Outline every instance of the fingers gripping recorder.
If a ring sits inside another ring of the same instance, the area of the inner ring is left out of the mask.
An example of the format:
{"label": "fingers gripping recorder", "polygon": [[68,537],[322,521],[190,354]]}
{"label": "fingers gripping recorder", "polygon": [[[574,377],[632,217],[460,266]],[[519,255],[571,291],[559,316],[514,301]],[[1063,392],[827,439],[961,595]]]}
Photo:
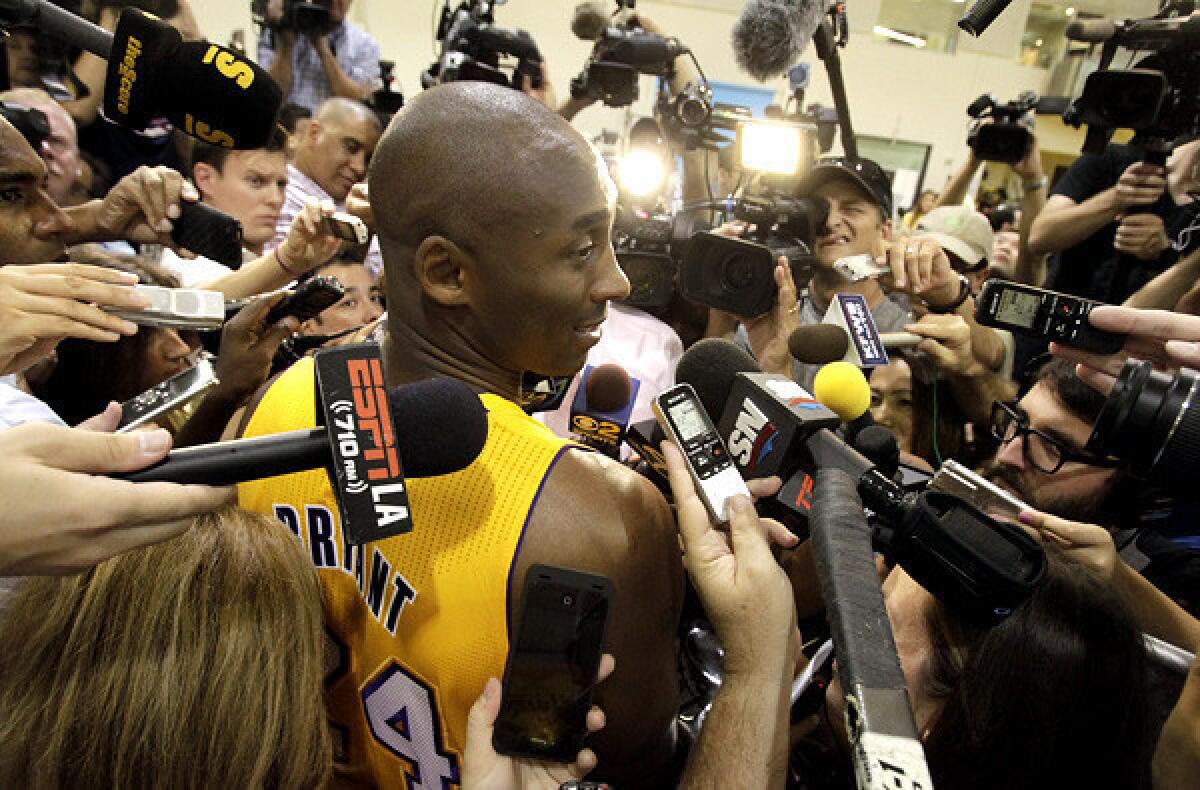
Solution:
{"label": "fingers gripping recorder", "polygon": [[312,429],[174,450],[159,464],[119,477],[136,482],[159,481],[223,485],[325,467],[329,472],[347,539],[356,545],[412,531],[414,522],[410,513],[405,478],[449,474],[467,467],[481,452],[487,436],[487,417],[480,401],[464,383],[450,379],[432,379],[389,390],[385,389],[379,346],[364,343],[323,350],[315,357],[318,416],[323,425]]}

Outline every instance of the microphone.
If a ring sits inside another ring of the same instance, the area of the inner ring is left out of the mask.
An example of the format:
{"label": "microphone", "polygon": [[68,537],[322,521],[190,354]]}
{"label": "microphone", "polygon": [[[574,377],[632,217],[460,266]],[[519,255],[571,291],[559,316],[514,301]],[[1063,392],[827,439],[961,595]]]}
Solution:
{"label": "microphone", "polygon": [[614,459],[619,458],[621,445],[624,438],[640,382],[631,378],[623,368],[614,364],[606,364],[595,367],[586,366],[570,410],[570,426],[572,431],[579,436],[582,443]]}
{"label": "microphone", "polygon": [[105,88],[104,114],[109,120],[139,130],[145,128],[153,117],[161,115],[191,136],[222,147],[248,149],[263,147],[269,139],[284,95],[269,73],[230,49],[207,42],[183,42],[180,33],[164,21],[134,8],[124,8],[113,34],[45,0],[0,0],[0,19],[9,24],[26,24],[108,60]]}
{"label": "microphone", "polygon": [[[425,380],[392,389],[387,393],[397,448],[406,477],[428,477],[453,473],[469,466],[482,451],[488,432],[487,416],[481,402],[467,384],[454,379],[443,378]],[[166,482],[222,486],[329,466],[335,458],[329,433],[324,426],[311,429],[195,446],[172,451],[161,461],[144,469],[114,476],[132,482]]]}
{"label": "microphone", "polygon": [[825,4],[819,0],[748,0],[732,30],[732,42],[735,58],[742,69],[761,82],[782,75],[797,60],[813,37],[825,14]]}
{"label": "microphone", "polygon": [[250,149],[266,146],[283,100],[283,92],[267,72],[229,49],[207,42],[183,42],[180,32],[157,18],[133,8],[125,8],[118,19],[105,86],[104,113],[110,120],[137,129],[144,128],[156,114],[164,116],[186,133],[205,142],[227,148]]}
{"label": "microphone", "polygon": [[661,444],[667,438],[656,418],[652,418],[630,424],[625,435],[625,441],[642,460],[636,470],[653,483],[671,502],[671,493],[665,459],[661,451]]}
{"label": "microphone", "polygon": [[992,23],[1005,8],[1010,4],[1012,0],[977,0],[958,22],[958,27],[974,37],[980,36]]}
{"label": "microphone", "polygon": [[596,0],[587,0],[576,5],[571,24],[571,30],[578,39],[589,41],[596,41],[602,37],[609,26],[611,18],[606,9],[605,4]]}
{"label": "microphone", "polygon": [[835,361],[824,366],[818,371],[814,380],[814,394],[819,401],[839,415],[845,424],[845,441],[877,466],[887,478],[894,478],[899,466],[899,447],[895,437],[887,428],[876,424],[870,410],[871,394],[869,384],[860,369],[845,361]]}
{"label": "microphone", "polygon": [[1074,19],[1065,27],[1065,34],[1068,39],[1075,41],[1089,43],[1104,43],[1116,36],[1116,27],[1111,20],[1101,19]]}
{"label": "microphone", "polygon": [[863,367],[873,367],[879,364],[867,365],[865,360],[872,359],[878,360],[880,346],[884,351],[882,357],[886,360],[886,350],[913,348],[923,340],[922,336],[907,332],[878,333],[868,310],[862,320],[864,340],[851,344],[851,339],[857,336],[847,332],[840,321],[798,327],[788,338],[789,352],[794,359],[805,364],[822,365],[841,360]]}

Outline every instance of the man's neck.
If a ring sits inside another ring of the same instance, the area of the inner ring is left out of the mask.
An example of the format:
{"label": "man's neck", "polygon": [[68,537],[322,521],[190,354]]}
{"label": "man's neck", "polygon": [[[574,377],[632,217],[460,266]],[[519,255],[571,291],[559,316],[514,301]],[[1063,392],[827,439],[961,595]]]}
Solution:
{"label": "man's neck", "polygon": [[[476,350],[461,343],[456,351],[431,343],[423,332],[405,323],[389,320],[388,331],[382,343],[388,386],[397,386],[435,377],[450,377],[464,382],[480,393],[492,393],[519,403],[521,376],[498,368]],[[451,333],[437,333],[444,341],[448,335],[455,340],[460,339]]]}
{"label": "man's neck", "polygon": [[809,285],[810,296],[818,305],[827,307],[837,293],[850,293],[859,294],[865,297],[868,306],[872,311],[887,297],[876,279],[870,278],[855,282],[848,281],[830,268],[826,268],[818,264]]}

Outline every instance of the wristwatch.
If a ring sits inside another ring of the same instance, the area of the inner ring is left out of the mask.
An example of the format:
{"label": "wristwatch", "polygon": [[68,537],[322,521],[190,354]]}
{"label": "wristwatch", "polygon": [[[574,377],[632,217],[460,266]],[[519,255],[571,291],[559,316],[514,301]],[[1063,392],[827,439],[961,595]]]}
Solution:
{"label": "wristwatch", "polygon": [[951,304],[943,305],[934,305],[927,301],[924,301],[925,306],[931,313],[940,314],[947,314],[955,312],[971,295],[970,285],[968,279],[960,273],[958,276],[960,283],[960,290],[958,295]]}
{"label": "wristwatch", "polygon": [[1048,177],[1043,174],[1039,179],[1032,181],[1022,183],[1022,188],[1023,192],[1030,192],[1045,188],[1048,183]]}

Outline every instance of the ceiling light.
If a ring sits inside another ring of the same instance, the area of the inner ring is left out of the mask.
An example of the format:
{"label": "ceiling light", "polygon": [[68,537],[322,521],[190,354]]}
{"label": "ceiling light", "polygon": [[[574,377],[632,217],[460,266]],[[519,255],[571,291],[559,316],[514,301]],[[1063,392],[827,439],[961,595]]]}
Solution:
{"label": "ceiling light", "polygon": [[873,28],[873,33],[886,38],[918,48],[923,48],[927,46],[927,42],[924,38],[904,33],[876,24]]}

